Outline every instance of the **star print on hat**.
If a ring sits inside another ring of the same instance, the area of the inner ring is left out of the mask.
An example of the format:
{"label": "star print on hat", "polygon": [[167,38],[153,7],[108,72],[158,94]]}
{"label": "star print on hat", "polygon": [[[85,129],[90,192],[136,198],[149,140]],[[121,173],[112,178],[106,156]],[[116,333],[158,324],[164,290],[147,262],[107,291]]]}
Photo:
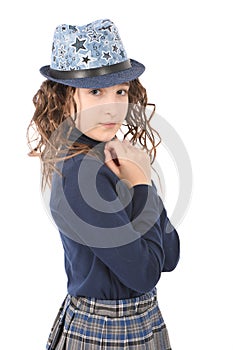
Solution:
{"label": "star print on hat", "polygon": [[129,60],[119,35],[119,33],[114,23],[108,19],[94,21],[94,22],[81,26],[64,24],[57,26],[54,34],[51,59],[51,65],[42,67],[40,71],[46,78],[68,85],[76,87],[99,87],[115,85],[121,83],[135,79],[142,74],[145,68],[142,64],[134,60]]}

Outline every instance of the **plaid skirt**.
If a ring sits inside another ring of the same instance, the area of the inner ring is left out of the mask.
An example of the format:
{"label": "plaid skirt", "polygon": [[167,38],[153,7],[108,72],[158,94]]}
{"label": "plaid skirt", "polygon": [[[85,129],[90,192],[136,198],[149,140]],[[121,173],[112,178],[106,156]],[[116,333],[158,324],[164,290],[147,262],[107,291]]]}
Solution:
{"label": "plaid skirt", "polygon": [[93,298],[77,297],[67,295],[62,305],[54,322],[47,344],[46,350],[102,350],[106,349],[147,350],[171,350],[168,333],[157,302],[156,289],[139,297],[130,299],[114,300],[102,300]]}

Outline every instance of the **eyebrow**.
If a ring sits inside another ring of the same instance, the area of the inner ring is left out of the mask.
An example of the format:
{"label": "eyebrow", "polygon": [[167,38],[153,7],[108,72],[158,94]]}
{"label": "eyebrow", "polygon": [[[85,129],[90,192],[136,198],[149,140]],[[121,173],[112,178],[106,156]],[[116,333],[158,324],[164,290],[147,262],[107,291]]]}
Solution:
{"label": "eyebrow", "polygon": [[123,83],[119,84],[119,86],[130,86],[130,83],[128,82]]}

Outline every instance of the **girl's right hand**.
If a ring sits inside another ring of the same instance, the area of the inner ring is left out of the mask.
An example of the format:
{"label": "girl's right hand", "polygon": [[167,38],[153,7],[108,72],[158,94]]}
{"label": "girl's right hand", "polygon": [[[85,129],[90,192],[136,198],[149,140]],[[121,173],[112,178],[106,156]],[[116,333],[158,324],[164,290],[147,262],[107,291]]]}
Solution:
{"label": "girl's right hand", "polygon": [[122,142],[116,139],[107,143],[104,150],[105,154],[105,163],[120,179],[125,181],[128,187],[132,187],[140,184],[144,184],[151,185],[151,170],[150,159],[148,155],[144,151],[139,149],[132,145],[126,140],[122,141]]}

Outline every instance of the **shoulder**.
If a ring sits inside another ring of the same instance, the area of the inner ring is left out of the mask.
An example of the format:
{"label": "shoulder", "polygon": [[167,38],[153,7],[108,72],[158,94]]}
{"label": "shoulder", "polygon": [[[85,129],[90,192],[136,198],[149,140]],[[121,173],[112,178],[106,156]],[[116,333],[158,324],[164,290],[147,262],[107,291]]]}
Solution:
{"label": "shoulder", "polygon": [[57,199],[60,195],[62,198],[62,202],[66,201],[75,213],[79,213],[83,218],[87,218],[89,221],[93,222],[101,220],[102,214],[107,213],[106,216],[112,217],[112,213],[117,213],[123,210],[125,205],[129,205],[131,199],[131,195],[127,187],[100,159],[84,155],[79,155],[66,160],[63,165],[62,172],[62,176],[60,182],[60,186],[52,187],[55,191],[54,195]]}
{"label": "shoulder", "polygon": [[121,193],[126,191],[125,186],[115,174],[105,165],[103,161],[93,156],[80,154],[65,161],[64,162],[62,170],[62,176],[63,188],[65,192],[68,191],[74,195],[75,192],[85,193],[85,196],[89,195],[93,197],[96,190],[102,198],[103,196],[105,199],[112,200],[119,194],[119,188]]}
{"label": "shoulder", "polygon": [[64,161],[62,167],[62,173],[64,177],[68,177],[79,174],[78,175],[80,179],[83,177],[87,179],[91,177],[102,178],[102,177],[111,178],[114,182],[119,180],[119,178],[106,166],[104,162],[97,157],[89,155],[83,154],[79,154]]}

